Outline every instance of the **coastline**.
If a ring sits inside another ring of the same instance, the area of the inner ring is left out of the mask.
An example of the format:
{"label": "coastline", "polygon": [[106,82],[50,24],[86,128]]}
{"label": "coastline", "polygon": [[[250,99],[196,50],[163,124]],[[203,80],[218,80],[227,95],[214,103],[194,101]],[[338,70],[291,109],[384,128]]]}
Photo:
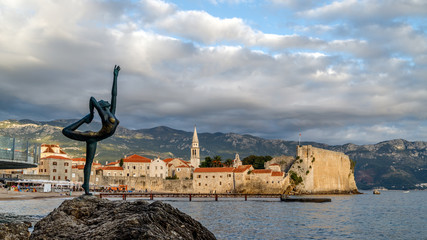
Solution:
{"label": "coastline", "polygon": [[77,192],[72,192],[70,197],[69,192],[25,192],[9,191],[5,189],[1,189],[3,190],[0,190],[0,201],[21,200],[37,199],[50,198],[55,198],[74,197],[79,196],[85,193],[81,191]]}

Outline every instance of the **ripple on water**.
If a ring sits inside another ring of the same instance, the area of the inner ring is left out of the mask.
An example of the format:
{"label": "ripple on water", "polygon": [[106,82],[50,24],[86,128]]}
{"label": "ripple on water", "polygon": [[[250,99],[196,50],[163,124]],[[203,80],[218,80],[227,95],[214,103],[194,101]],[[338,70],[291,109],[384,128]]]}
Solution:
{"label": "ripple on water", "polygon": [[[250,199],[246,201],[239,199],[222,199],[218,201],[195,199],[191,202],[186,199],[162,199],[191,216],[200,222],[215,234],[218,239],[351,239],[426,239],[427,229],[427,191],[415,191],[405,194],[401,191],[382,191],[380,195],[373,195],[370,191],[363,195],[341,196],[327,196],[333,198],[331,203],[287,203],[271,199],[264,200],[260,199]],[[60,205],[64,199],[32,199],[34,200],[2,201],[0,205],[0,220],[17,216],[34,223]]]}

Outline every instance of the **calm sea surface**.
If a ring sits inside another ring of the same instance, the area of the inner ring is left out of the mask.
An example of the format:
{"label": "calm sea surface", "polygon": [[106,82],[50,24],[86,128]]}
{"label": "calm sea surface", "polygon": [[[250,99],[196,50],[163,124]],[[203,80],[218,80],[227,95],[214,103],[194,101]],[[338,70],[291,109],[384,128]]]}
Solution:
{"label": "calm sea surface", "polygon": [[[192,203],[185,199],[161,199],[193,217],[214,233],[218,239],[427,239],[427,191],[411,191],[407,193],[400,191],[381,191],[381,195],[374,195],[370,191],[362,195],[340,196],[327,196],[333,199],[331,203],[293,203],[281,202],[276,199],[235,199],[219,199],[219,201],[193,199]],[[45,199],[10,201],[0,201],[0,221],[11,219],[29,220],[34,223],[46,215],[61,204],[65,199]]]}

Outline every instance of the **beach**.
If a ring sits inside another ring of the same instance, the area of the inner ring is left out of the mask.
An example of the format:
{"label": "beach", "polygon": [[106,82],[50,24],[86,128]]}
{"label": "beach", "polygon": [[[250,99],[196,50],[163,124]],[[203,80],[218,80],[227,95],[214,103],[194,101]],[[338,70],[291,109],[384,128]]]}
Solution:
{"label": "beach", "polygon": [[[57,198],[70,197],[69,192],[28,192],[10,191],[6,189],[0,189],[0,201],[15,200],[26,200],[31,199],[52,198]],[[74,197],[82,195],[85,192],[81,191],[77,191],[79,192],[73,191],[75,192],[71,192],[71,196]]]}

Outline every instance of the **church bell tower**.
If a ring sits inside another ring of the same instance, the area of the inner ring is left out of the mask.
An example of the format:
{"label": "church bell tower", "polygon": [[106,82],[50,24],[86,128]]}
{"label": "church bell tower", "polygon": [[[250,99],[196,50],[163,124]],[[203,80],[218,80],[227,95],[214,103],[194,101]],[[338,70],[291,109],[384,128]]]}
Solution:
{"label": "church bell tower", "polygon": [[197,134],[196,126],[195,125],[194,130],[192,142],[191,153],[190,164],[191,164],[193,168],[198,168],[200,165],[200,153],[199,142]]}

